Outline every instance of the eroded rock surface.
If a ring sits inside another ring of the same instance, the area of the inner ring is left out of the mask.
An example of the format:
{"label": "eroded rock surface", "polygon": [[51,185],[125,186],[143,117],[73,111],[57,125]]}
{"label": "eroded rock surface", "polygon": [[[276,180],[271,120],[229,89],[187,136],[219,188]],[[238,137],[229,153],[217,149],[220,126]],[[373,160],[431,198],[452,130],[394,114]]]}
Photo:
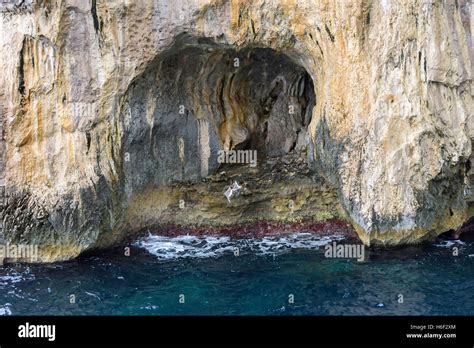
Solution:
{"label": "eroded rock surface", "polygon": [[[473,214],[472,150],[474,138],[473,71],[474,52],[472,42],[474,11],[471,0],[394,2],[389,0],[313,1],[148,1],[24,0],[1,5],[0,26],[0,106],[3,135],[0,142],[0,182],[4,187],[5,202],[0,207],[5,242],[39,244],[42,262],[72,258],[85,250],[116,244],[135,231],[166,219],[180,195],[161,193],[194,183],[193,193],[220,171],[215,159],[217,150],[235,148],[260,150],[263,163],[272,157],[281,162],[288,153],[306,151],[311,173],[301,186],[301,193],[311,202],[301,209],[301,217],[320,216],[327,207],[353,224],[364,243],[401,244],[419,242],[460,226]],[[198,208],[184,216],[170,214],[189,223],[217,224],[216,211]],[[293,187],[291,181],[273,182],[265,199],[292,199],[278,185]],[[315,203],[322,197],[321,187],[331,187],[333,200],[325,207]],[[289,219],[286,214],[272,208],[262,211],[261,217]],[[234,58],[239,58],[240,70],[234,71]],[[324,184],[313,176],[324,176]],[[244,208],[245,200],[235,204]]]}

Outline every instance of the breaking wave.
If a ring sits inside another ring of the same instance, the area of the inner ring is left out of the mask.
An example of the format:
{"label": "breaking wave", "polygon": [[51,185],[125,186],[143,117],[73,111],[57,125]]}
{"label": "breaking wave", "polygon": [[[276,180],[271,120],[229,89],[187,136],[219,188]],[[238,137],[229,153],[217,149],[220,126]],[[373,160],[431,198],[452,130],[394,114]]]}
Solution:
{"label": "breaking wave", "polygon": [[169,260],[183,258],[202,258],[217,257],[238,252],[240,254],[249,253],[253,253],[257,255],[278,255],[296,249],[318,249],[323,246],[332,242],[344,239],[342,235],[320,236],[310,233],[299,232],[291,234],[276,236],[268,236],[261,238],[244,238],[238,239],[225,236],[195,236],[187,235],[172,237],[153,235],[151,234],[137,241],[135,245],[145,249],[159,259],[164,260]]}

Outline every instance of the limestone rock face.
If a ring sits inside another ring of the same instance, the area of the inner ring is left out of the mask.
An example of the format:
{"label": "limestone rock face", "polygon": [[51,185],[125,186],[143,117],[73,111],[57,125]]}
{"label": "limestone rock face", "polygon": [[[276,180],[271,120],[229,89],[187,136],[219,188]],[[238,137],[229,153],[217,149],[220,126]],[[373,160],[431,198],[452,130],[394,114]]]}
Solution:
{"label": "limestone rock face", "polygon": [[[473,65],[474,8],[470,0],[429,1],[353,0],[207,1],[14,0],[0,5],[0,180],[2,236],[6,242],[39,244],[41,262],[72,258],[85,250],[113,245],[139,229],[162,222],[163,217],[173,215],[179,224],[177,215],[163,213],[178,201],[184,188],[169,189],[173,182],[192,182],[218,173],[217,150],[256,149],[267,158],[284,156],[298,149],[306,149],[309,167],[335,189],[334,199],[325,205],[352,223],[364,243],[402,244],[418,242],[459,226],[473,214],[472,153],[474,138]],[[306,210],[321,208],[309,194],[320,181],[313,180],[291,193],[305,198]],[[197,209],[185,223],[219,223],[216,214]],[[277,196],[271,193],[267,211],[274,218]]]}

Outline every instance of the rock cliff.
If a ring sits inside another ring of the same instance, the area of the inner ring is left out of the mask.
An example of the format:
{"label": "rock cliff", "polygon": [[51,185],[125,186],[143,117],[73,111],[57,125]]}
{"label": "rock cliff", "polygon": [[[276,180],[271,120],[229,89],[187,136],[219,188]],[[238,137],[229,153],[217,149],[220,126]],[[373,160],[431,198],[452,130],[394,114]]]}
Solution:
{"label": "rock cliff", "polygon": [[[351,222],[364,244],[405,244],[430,239],[447,230],[458,228],[473,215],[473,153],[474,133],[473,72],[474,9],[470,0],[416,0],[403,2],[387,0],[302,0],[208,1],[15,0],[0,3],[0,117],[0,169],[2,238],[7,242],[39,244],[41,262],[72,258],[86,250],[113,246],[142,229],[159,224],[227,225],[264,219],[277,220],[338,218]],[[220,150],[258,150],[258,168],[222,165],[217,159]],[[233,179],[244,180],[243,194],[228,202],[222,192]]]}

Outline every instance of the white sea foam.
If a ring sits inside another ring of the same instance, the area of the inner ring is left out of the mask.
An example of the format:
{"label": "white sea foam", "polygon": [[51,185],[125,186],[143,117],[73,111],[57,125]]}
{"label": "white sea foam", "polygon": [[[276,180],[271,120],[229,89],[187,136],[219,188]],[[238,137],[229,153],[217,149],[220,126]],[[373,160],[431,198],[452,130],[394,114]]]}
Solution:
{"label": "white sea foam", "polygon": [[318,249],[323,246],[332,242],[344,239],[342,235],[325,236],[321,237],[311,233],[298,232],[292,234],[276,236],[268,236],[261,238],[251,238],[235,239],[225,236],[191,236],[187,235],[172,237],[150,235],[137,241],[135,245],[145,249],[159,259],[166,260],[184,258],[200,258],[219,257],[223,255],[235,253],[237,250],[239,254],[250,252],[259,255],[274,255],[284,253],[294,249]]}
{"label": "white sea foam", "polygon": [[433,245],[437,247],[451,248],[452,246],[459,245],[465,245],[466,243],[460,240],[441,240],[436,244]]}
{"label": "white sea foam", "polygon": [[159,307],[155,305],[151,305],[147,306],[144,306],[140,307],[140,309],[153,310],[159,309]]}
{"label": "white sea foam", "polygon": [[96,294],[89,292],[85,291],[85,295],[86,294],[99,300],[100,302],[101,300],[101,298]]}
{"label": "white sea foam", "polygon": [[9,303],[4,304],[6,305],[0,306],[0,316],[12,315],[12,313],[11,308],[10,310],[11,304]]}
{"label": "white sea foam", "polygon": [[7,274],[0,275],[0,287],[10,285],[16,283],[18,283],[25,280],[30,280],[34,279],[34,276],[30,271],[28,267],[26,270],[20,273],[21,272],[14,271],[10,271],[9,270]]}
{"label": "white sea foam", "polygon": [[5,285],[15,283],[17,283],[25,279],[24,278],[22,275],[6,275],[4,276],[0,276],[0,285]]}

